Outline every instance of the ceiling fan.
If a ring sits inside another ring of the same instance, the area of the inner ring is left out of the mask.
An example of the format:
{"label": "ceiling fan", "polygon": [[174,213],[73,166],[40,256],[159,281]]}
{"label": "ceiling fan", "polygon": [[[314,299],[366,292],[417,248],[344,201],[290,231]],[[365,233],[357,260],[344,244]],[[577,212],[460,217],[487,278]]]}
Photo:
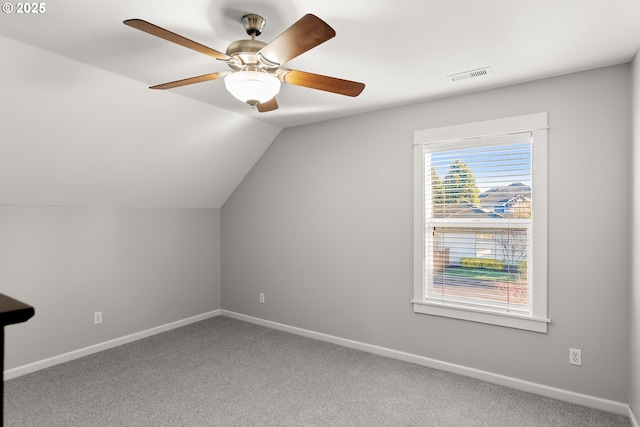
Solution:
{"label": "ceiling fan", "polygon": [[242,17],[241,21],[251,39],[238,40],[231,43],[223,53],[140,19],[124,20],[124,24],[137,29],[212,57],[226,63],[233,71],[217,72],[152,86],[151,89],[167,89],[217,79],[224,76],[225,86],[232,95],[262,112],[272,111],[278,108],[276,97],[282,83],[300,86],[353,97],[358,96],[366,86],[362,83],[281,67],[286,62],[334,37],[336,33],[329,25],[315,15],[306,14],[268,44],[255,39],[262,33],[266,20],[257,14],[247,14]]}

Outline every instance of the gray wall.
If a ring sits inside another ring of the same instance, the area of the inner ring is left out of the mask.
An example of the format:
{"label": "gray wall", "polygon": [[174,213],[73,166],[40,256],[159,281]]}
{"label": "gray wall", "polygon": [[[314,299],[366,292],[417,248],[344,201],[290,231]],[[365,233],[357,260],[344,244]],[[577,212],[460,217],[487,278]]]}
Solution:
{"label": "gray wall", "polygon": [[[1,292],[34,305],[37,314],[27,322],[6,328],[6,355],[5,368],[9,369],[211,311],[220,308],[220,211],[215,209],[77,208],[58,207],[0,207],[0,274]],[[103,324],[93,325],[95,311],[103,311]]]}
{"label": "gray wall", "polygon": [[632,218],[633,222],[632,263],[632,278],[630,292],[630,398],[631,407],[637,419],[640,417],[640,55],[636,54],[632,65],[633,97],[633,117],[632,121],[633,141],[633,154],[632,159],[634,175],[633,180],[633,203]]}
{"label": "gray wall", "polygon": [[[224,205],[221,214],[222,240],[222,300],[224,309],[298,327],[617,401],[627,403],[629,387],[628,304],[630,245],[630,66],[623,65],[506,87],[284,130]],[[545,111],[549,113],[549,311],[552,322],[548,335],[413,313],[410,301],[412,297],[412,202],[412,138],[414,130]],[[568,365],[568,347],[583,349],[583,367]],[[266,304],[257,302],[260,291],[266,294]]]}

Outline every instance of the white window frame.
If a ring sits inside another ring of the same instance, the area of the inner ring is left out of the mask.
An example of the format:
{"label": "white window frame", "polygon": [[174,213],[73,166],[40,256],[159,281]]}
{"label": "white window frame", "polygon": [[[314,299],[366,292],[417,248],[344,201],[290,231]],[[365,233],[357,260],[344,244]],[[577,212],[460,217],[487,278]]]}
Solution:
{"label": "white window frame", "polygon": [[[412,301],[414,312],[484,323],[532,331],[546,333],[550,322],[547,311],[547,112],[505,118],[416,131],[414,133],[414,296]],[[455,142],[466,139],[501,135],[521,132],[531,132],[533,137],[532,152],[532,198],[534,202],[532,218],[531,234],[533,238],[533,249],[529,254],[532,267],[530,282],[530,295],[531,309],[530,313],[522,314],[484,307],[475,307],[470,304],[459,305],[451,301],[435,301],[425,299],[425,287],[428,281],[425,273],[428,260],[426,252],[425,215],[425,166],[424,161],[425,145],[447,142]]]}

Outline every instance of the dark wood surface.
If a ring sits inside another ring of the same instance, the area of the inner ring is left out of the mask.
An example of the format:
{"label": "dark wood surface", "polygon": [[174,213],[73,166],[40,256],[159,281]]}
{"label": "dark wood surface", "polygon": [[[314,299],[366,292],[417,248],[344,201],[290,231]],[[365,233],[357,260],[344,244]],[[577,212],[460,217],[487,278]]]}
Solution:
{"label": "dark wood surface", "polygon": [[31,306],[0,293],[0,325],[4,327],[4,326],[12,324],[24,322],[33,316],[35,312],[33,307]]}
{"label": "dark wood surface", "polygon": [[0,381],[0,426],[3,426],[4,404],[4,326],[24,322],[31,318],[35,313],[34,307],[0,293]]}

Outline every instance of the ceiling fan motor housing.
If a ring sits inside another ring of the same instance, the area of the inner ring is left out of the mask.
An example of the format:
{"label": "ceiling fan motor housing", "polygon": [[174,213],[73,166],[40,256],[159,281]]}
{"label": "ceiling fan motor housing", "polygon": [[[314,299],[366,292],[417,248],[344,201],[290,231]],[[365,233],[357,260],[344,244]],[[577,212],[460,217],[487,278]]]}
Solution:
{"label": "ceiling fan motor housing", "polygon": [[228,64],[231,68],[237,71],[249,66],[253,66],[257,67],[260,63],[256,54],[267,44],[264,42],[253,39],[249,39],[247,40],[238,40],[231,43],[226,50],[227,55],[235,59],[235,61],[229,61]]}

